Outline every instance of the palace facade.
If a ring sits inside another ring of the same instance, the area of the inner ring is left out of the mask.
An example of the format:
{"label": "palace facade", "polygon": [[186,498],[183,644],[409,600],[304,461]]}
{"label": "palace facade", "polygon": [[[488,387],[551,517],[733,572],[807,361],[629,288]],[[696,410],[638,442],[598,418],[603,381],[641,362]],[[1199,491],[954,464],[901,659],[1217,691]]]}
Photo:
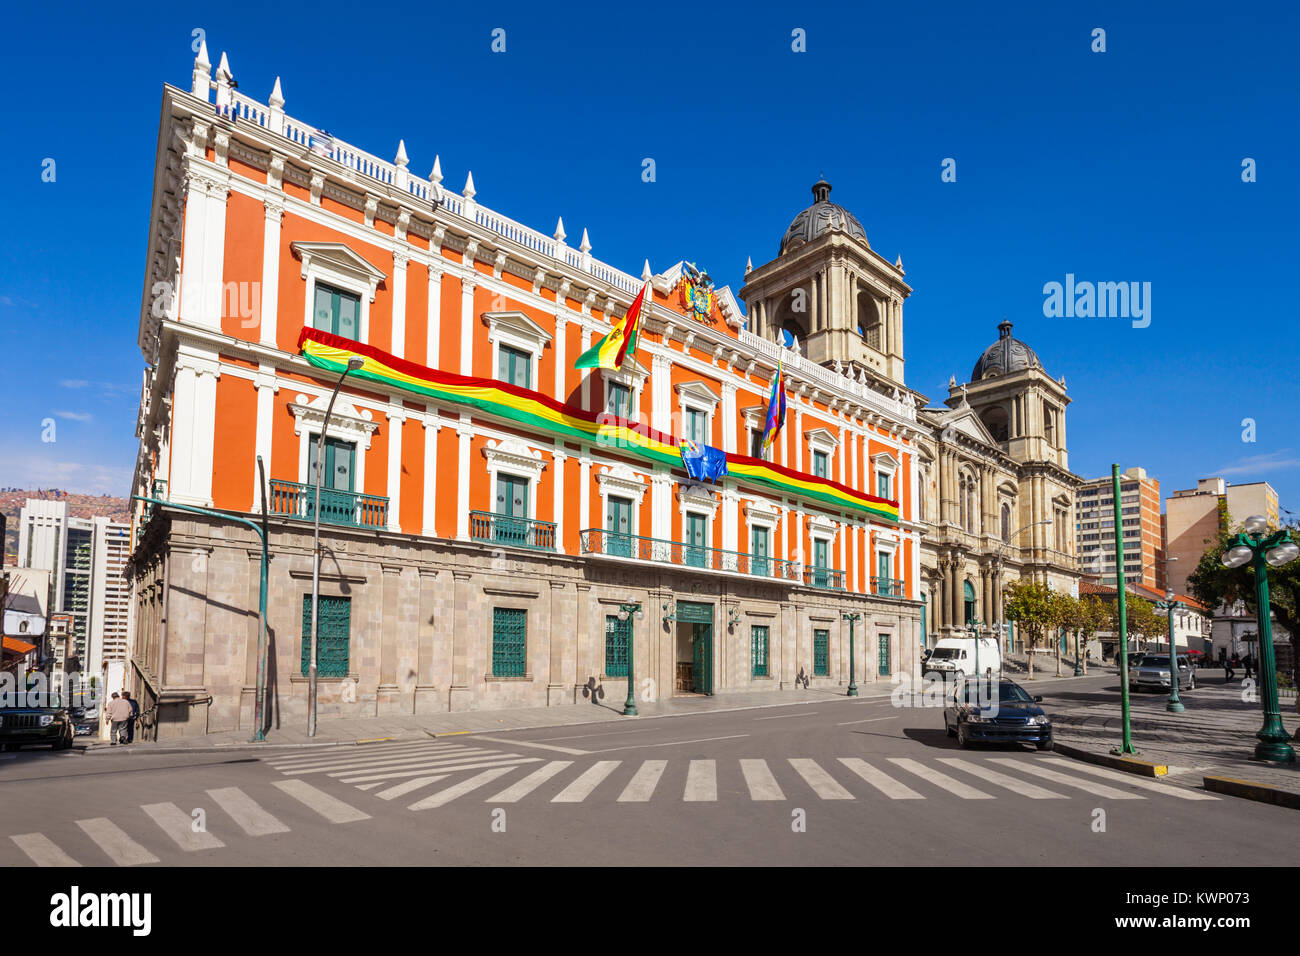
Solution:
{"label": "palace facade", "polygon": [[[413,174],[403,144],[390,163],[287,116],[278,79],[266,104],[237,91],[224,53],[215,72],[201,47],[188,89],[164,87],[139,334],[145,364],[134,493],[140,495],[130,569],[135,605],[131,679],[145,707],[158,703],[162,736],[251,728],[258,675],[260,538],[242,519],[266,522],[269,546],[267,686],[273,721],[305,721],[316,471],[322,470],[319,647],[321,717],[582,703],[593,692],[614,703],[626,697],[630,656],[638,700],[766,688],[841,687],[849,682],[851,628],[859,683],[914,669],[923,636],[921,482],[942,456],[924,399],[903,385],[903,268],[872,250],[860,224],[816,184],[813,204],[794,218],[773,261],[748,270],[738,298],[686,263],[633,276],[594,258],[586,235],[572,248],[560,223],[549,237],[479,204],[471,175],[459,195],[443,188],[439,161],[427,179]],[[616,373],[574,369],[575,359],[612,328],[647,281],[651,290],[635,360]],[[785,371],[789,410],[779,443],[762,459],[758,439],[778,358]],[[686,438],[727,452],[728,475],[696,482],[670,453]],[[1013,497],[1039,486],[1018,472]]]}

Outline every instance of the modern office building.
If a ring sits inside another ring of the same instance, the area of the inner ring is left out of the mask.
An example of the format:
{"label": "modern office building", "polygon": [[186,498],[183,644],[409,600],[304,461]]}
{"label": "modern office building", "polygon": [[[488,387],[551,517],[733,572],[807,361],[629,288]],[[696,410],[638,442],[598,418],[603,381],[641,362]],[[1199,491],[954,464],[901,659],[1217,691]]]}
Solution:
{"label": "modern office building", "polygon": [[[1148,476],[1144,468],[1131,466],[1121,476],[1120,517],[1124,551],[1124,569],[1127,580],[1163,594],[1168,584],[1165,577],[1163,535],[1159,481]],[[1073,528],[1077,548],[1079,571],[1086,579],[1113,583],[1116,572],[1116,549],[1114,533],[1113,481],[1110,476],[1084,481],[1078,490],[1075,505]]]}
{"label": "modern office building", "polygon": [[1225,513],[1231,530],[1240,530],[1246,518],[1256,514],[1266,517],[1270,528],[1278,528],[1280,515],[1278,494],[1267,482],[1232,484],[1220,477],[1199,479],[1196,489],[1176,491],[1165,502],[1165,538],[1168,556],[1179,560],[1170,563],[1170,586],[1177,591],[1185,591],[1187,578],[1195,569],[1209,544],[1217,539]]}

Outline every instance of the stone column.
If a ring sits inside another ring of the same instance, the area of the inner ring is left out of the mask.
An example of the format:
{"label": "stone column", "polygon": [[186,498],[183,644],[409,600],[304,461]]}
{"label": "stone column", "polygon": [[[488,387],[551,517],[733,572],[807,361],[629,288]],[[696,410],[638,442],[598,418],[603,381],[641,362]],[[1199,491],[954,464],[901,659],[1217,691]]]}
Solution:
{"label": "stone column", "polygon": [[[416,632],[417,646],[416,681],[413,708],[414,714],[435,713],[443,710],[442,703],[437,696],[438,675],[434,667],[439,659],[437,636],[439,624],[445,621],[449,633],[452,624],[451,615],[438,605],[439,571],[429,568],[418,568],[419,606]],[[447,660],[449,656],[444,649],[440,659]]]}
{"label": "stone column", "polygon": [[577,623],[576,592],[568,587],[564,581],[551,579],[550,584],[551,624],[550,647],[550,662],[547,691],[547,706],[553,706],[574,703],[573,686],[577,683],[574,673],[575,654],[574,637]]}
{"label": "stone column", "polygon": [[456,711],[471,709],[474,693],[470,685],[470,640],[481,640],[483,636],[475,632],[471,620],[473,615],[472,574],[469,570],[454,570],[454,607],[451,633],[452,659],[452,676],[449,691],[449,710]]}
{"label": "stone column", "polygon": [[397,565],[382,564],[382,607],[380,621],[380,656],[379,679],[376,698],[376,714],[382,714],[400,711],[400,694],[396,679],[397,667],[397,641],[400,628],[398,609],[401,567]]}

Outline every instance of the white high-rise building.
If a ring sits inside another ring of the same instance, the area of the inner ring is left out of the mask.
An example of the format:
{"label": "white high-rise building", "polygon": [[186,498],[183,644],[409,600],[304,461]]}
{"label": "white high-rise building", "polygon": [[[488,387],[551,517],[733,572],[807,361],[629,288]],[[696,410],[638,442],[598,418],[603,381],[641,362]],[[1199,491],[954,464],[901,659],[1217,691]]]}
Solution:
{"label": "white high-rise building", "polygon": [[91,593],[90,633],[95,643],[91,653],[92,663],[98,666],[99,661],[126,661],[128,657],[130,594],[130,586],[125,576],[125,568],[130,552],[130,525],[112,521],[105,517],[97,517],[93,520],[93,575]]}

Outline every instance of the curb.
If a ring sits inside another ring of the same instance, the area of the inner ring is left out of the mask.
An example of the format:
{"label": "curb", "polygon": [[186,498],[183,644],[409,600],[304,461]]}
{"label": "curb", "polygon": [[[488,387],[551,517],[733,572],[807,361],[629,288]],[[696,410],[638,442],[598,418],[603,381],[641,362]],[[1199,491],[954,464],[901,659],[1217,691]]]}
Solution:
{"label": "curb", "polygon": [[1138,760],[1130,757],[1121,757],[1108,754],[1101,754],[1053,741],[1053,751],[1072,758],[1148,777],[1160,777],[1169,774],[1167,765]]}
{"label": "curb", "polygon": [[1294,809],[1300,809],[1300,793],[1250,781],[1218,776],[1205,776],[1202,781],[1206,790],[1223,794]]}

